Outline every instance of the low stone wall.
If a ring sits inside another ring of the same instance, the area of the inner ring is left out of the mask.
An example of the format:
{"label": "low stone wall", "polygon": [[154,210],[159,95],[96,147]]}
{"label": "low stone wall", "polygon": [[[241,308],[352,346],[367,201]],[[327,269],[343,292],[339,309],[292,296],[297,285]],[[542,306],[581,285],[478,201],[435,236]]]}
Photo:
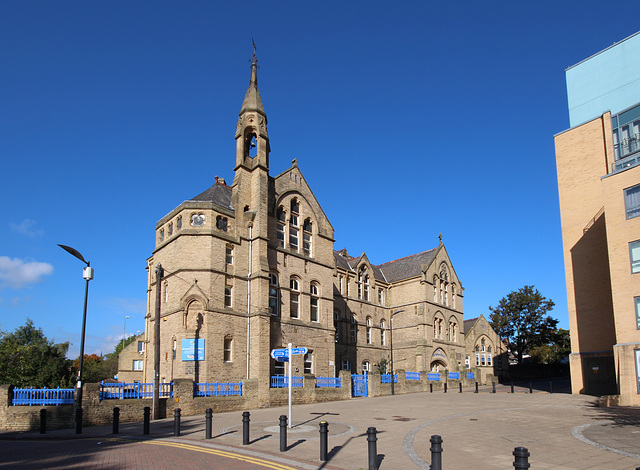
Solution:
{"label": "low stone wall", "polygon": [[[466,379],[466,372],[460,372],[461,379],[457,380],[445,378],[445,374],[441,373],[441,381],[428,381],[426,371],[421,372],[421,376],[420,380],[407,380],[405,370],[398,370],[393,373],[398,376],[398,383],[394,383],[394,394],[401,394],[425,392],[432,390],[443,390],[446,382],[448,391],[455,392],[459,390],[459,385],[461,382],[463,387],[470,387],[475,386],[476,379]],[[391,383],[381,383],[381,377],[379,372],[373,371],[368,374],[368,379],[367,383],[368,389],[368,396],[370,397],[391,395]]]}

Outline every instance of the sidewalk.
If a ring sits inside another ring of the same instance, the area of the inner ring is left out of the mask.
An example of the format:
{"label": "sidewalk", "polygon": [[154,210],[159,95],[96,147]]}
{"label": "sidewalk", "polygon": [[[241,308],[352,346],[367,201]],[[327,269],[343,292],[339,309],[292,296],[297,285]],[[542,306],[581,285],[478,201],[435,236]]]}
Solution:
{"label": "sidewalk", "polygon": [[[243,455],[248,451],[254,457],[301,469],[368,469],[366,430],[371,426],[377,429],[377,452],[380,469],[429,469],[430,437],[436,434],[443,437],[443,469],[482,469],[513,468],[513,449],[521,445],[529,450],[531,469],[634,469],[640,466],[640,408],[598,408],[594,397],[553,393],[529,393],[528,387],[514,387],[515,394],[508,393],[511,386],[499,386],[493,394],[485,387],[477,394],[471,390],[412,394],[372,398],[359,398],[344,401],[293,406],[293,428],[288,433],[288,451],[279,453],[279,416],[288,414],[287,407],[250,410],[250,445],[242,446],[242,412],[221,413],[213,415],[212,440],[205,440],[205,416],[181,417],[181,436],[173,437],[173,418],[151,422],[149,437],[142,434],[142,422],[121,424],[119,435],[113,436],[111,426],[85,427],[80,437],[71,429],[50,431],[43,435],[36,432],[20,433],[0,432],[0,447],[11,448],[11,441],[27,441],[35,456],[46,443],[78,440],[103,439],[123,445],[147,439],[159,442],[186,444],[208,449],[220,449]],[[319,461],[319,424],[327,420],[329,432],[329,462]],[[136,461],[135,468],[159,468],[141,458]],[[160,448],[146,445],[156,451]]]}

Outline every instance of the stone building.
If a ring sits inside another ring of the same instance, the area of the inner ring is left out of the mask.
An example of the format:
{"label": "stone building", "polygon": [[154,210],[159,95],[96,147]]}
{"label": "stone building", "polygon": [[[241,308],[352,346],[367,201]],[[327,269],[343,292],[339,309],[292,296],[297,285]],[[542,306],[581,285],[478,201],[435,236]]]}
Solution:
{"label": "stone building", "polygon": [[464,329],[466,350],[465,365],[467,369],[474,369],[478,375],[476,378],[480,383],[489,383],[494,381],[493,378],[503,378],[508,376],[509,360],[507,347],[483,315],[478,317],[464,321]]}
{"label": "stone building", "polygon": [[613,395],[615,403],[640,406],[640,60],[640,33],[636,33],[566,70],[566,77],[571,128],[555,136],[555,144],[571,343],[570,368],[573,393]]}
{"label": "stone building", "polygon": [[118,375],[117,377],[119,381],[129,383],[142,382],[143,380],[145,343],[143,334],[137,336],[134,340],[121,350],[118,356]]}
{"label": "stone building", "polygon": [[269,376],[285,374],[285,365],[270,358],[271,349],[292,346],[309,348],[307,354],[292,357],[294,375],[336,376],[340,370],[367,371],[384,359],[390,361],[392,344],[395,369],[414,371],[464,371],[463,289],[442,241],[431,250],[379,265],[372,265],[365,254],[351,258],[346,250],[334,251],[334,229],[294,159],[290,168],[277,176],[269,175],[270,147],[266,115],[257,85],[257,59],[253,56],[250,83],[241,107],[235,135],[236,142],[235,175],[231,184],[219,177],[210,188],[179,205],[156,224],[156,247],[148,262],[148,303],[145,330],[144,381],[151,382],[154,375],[156,311],[159,307],[160,354],[159,379],[190,378],[196,382],[259,379],[260,387],[269,387]]}

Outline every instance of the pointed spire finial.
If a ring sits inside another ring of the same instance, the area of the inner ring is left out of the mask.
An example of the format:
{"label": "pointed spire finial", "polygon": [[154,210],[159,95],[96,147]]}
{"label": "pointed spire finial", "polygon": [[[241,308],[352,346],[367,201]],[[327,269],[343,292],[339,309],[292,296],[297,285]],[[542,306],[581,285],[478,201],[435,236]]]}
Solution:
{"label": "pointed spire finial", "polygon": [[443,233],[440,233],[438,238],[439,238],[441,244],[442,242],[442,237],[443,239],[442,234]]}
{"label": "pointed spire finial", "polygon": [[251,74],[250,83],[256,86],[257,86],[257,67],[258,69],[257,62],[258,62],[256,52],[256,47],[254,39],[252,37],[252,41],[253,47],[254,48],[253,55],[251,61]]}

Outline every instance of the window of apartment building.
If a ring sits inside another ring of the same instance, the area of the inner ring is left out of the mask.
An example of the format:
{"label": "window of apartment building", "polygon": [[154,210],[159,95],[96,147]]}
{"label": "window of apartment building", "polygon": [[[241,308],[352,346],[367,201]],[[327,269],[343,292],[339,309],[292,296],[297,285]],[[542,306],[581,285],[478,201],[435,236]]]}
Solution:
{"label": "window of apartment building", "polygon": [[637,329],[640,330],[640,297],[635,297],[634,299],[635,305],[636,321],[637,325]]}
{"label": "window of apartment building", "polygon": [[357,341],[357,322],[356,318],[352,315],[350,319],[350,339],[351,343],[356,343]]}
{"label": "window of apartment building", "polygon": [[342,361],[341,369],[344,370],[351,371],[351,367],[350,362],[351,361],[345,360]]}
{"label": "window of apartment building", "polygon": [[144,341],[138,341],[137,347],[138,349],[138,353],[140,353],[140,354],[144,353],[145,348],[144,345],[145,345]]}
{"label": "window of apartment building", "polygon": [[291,204],[291,214],[289,224],[289,248],[292,250],[297,252],[299,249],[299,204],[296,199],[292,199]]}
{"label": "window of apartment building", "polygon": [[232,307],[232,286],[230,285],[225,285],[224,296],[224,305],[227,309]]}
{"label": "window of apartment building", "polygon": [[319,292],[318,285],[313,282],[310,286],[310,321],[315,322],[319,321],[318,313],[319,309]]}
{"label": "window of apartment building", "polygon": [[290,318],[299,318],[299,284],[298,280],[292,278],[290,281]]}
{"label": "window of apartment building", "polygon": [[134,371],[142,371],[143,369],[143,360],[133,360],[132,369]]}
{"label": "window of apartment building", "polygon": [[277,243],[279,247],[284,248],[285,244],[285,231],[286,215],[284,210],[282,207],[278,207],[276,214],[277,224],[276,228],[277,232]]}
{"label": "window of apartment building", "polygon": [[233,263],[233,254],[234,256],[233,250],[234,252],[233,246],[229,245],[227,245],[226,248],[226,254],[225,261],[227,265],[232,265]]}
{"label": "window of apartment building", "polygon": [[366,320],[366,342],[367,344],[371,344],[372,340],[371,337],[372,321],[370,317],[367,317]]}
{"label": "window of apartment building", "polygon": [[628,110],[616,116],[612,116],[612,129],[614,148],[615,159],[619,160],[631,155],[640,150],[640,119],[637,119],[639,110],[637,106],[636,108]]}
{"label": "window of apartment building", "polygon": [[630,253],[631,273],[640,273],[640,240],[638,240],[630,243],[629,242]]}
{"label": "window of apartment building", "polygon": [[629,219],[634,218],[640,216],[640,185],[635,186],[624,190],[625,205],[626,211],[626,218]]}
{"label": "window of apartment building", "polygon": [[224,362],[232,362],[233,356],[232,357],[232,352],[233,338],[227,335],[224,339],[224,351],[223,356]]}
{"label": "window of apartment building", "polygon": [[385,346],[386,344],[386,324],[385,320],[381,320],[380,325],[381,345]]}
{"label": "window of apartment building", "polygon": [[279,316],[280,310],[278,277],[276,273],[270,273],[269,278],[269,308],[271,315]]}
{"label": "window of apartment building", "polygon": [[309,218],[304,221],[303,226],[303,253],[307,256],[312,256],[312,223]]}
{"label": "window of apartment building", "polygon": [[313,374],[313,356],[312,351],[308,351],[304,356],[304,374]]}
{"label": "window of apartment building", "polygon": [[225,217],[221,216],[217,216],[216,219],[216,228],[225,232],[227,231],[228,227],[228,219]]}

